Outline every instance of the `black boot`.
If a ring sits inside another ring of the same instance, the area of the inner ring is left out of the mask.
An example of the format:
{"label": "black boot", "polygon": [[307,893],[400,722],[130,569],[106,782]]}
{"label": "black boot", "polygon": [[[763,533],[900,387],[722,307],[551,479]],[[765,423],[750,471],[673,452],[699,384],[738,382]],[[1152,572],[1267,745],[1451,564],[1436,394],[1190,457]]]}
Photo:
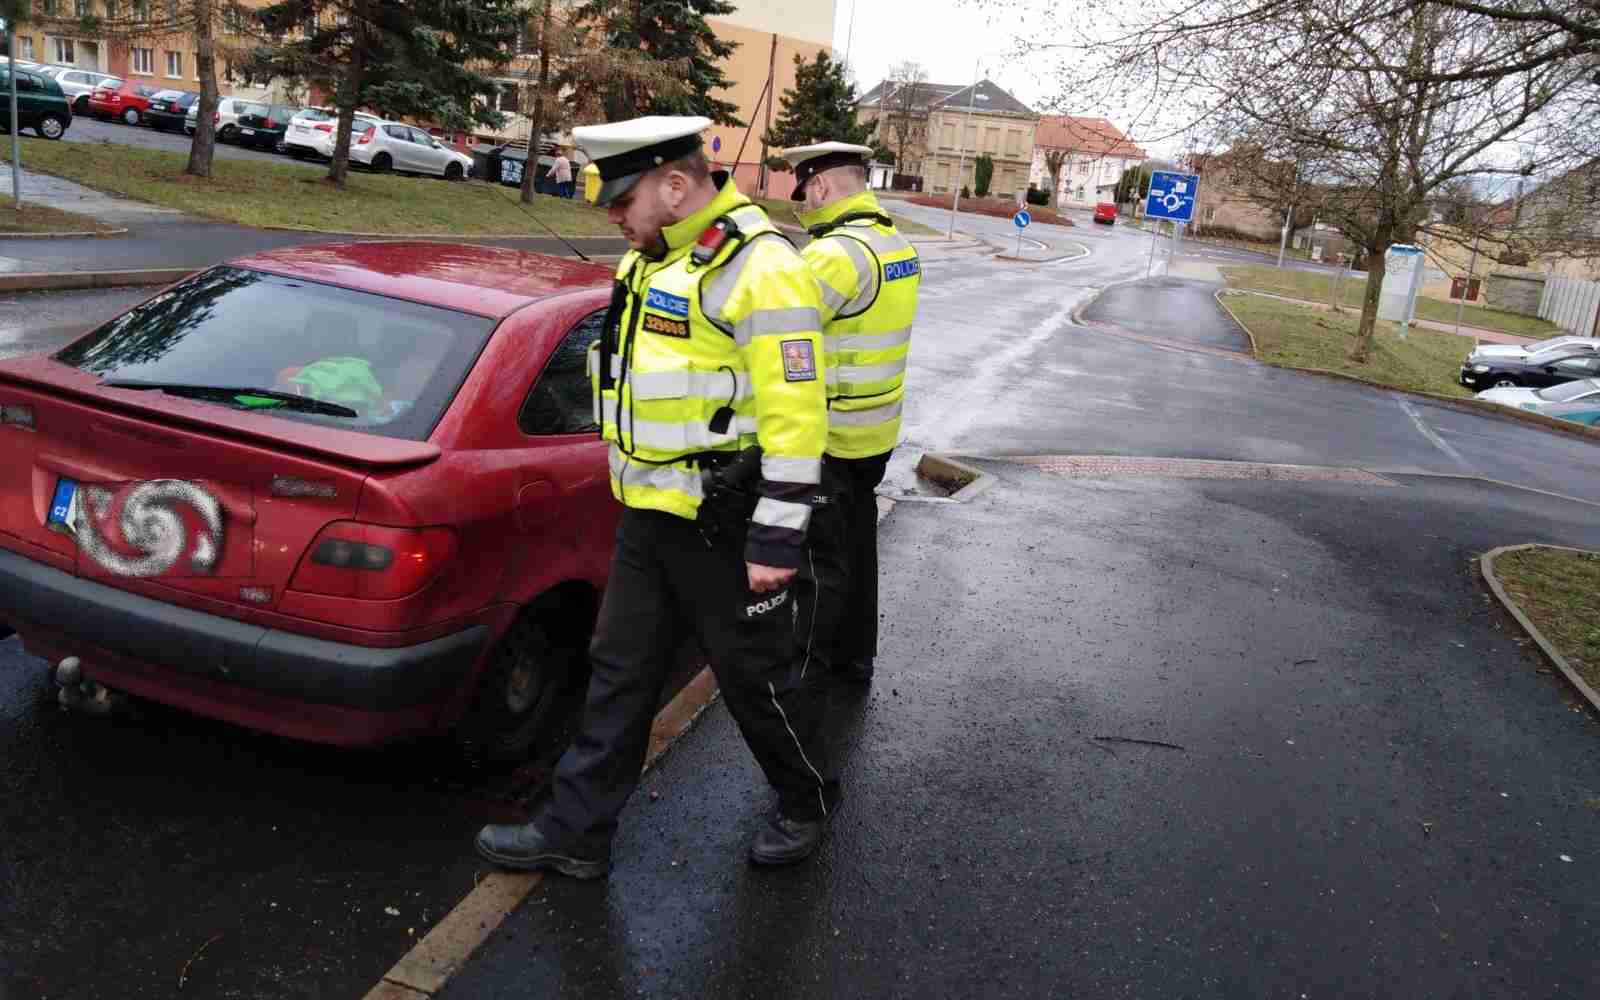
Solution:
{"label": "black boot", "polygon": [[571,851],[551,843],[533,823],[521,825],[488,825],[481,830],[475,841],[476,850],[483,857],[501,867],[520,871],[550,870],[579,880],[592,880],[604,877],[609,872],[609,857]]}
{"label": "black boot", "polygon": [[874,664],[871,659],[855,660],[838,665],[835,669],[836,676],[844,681],[859,684],[871,684],[874,674]]}
{"label": "black boot", "polygon": [[808,858],[820,843],[826,828],[826,820],[797,820],[778,815],[753,840],[749,855],[752,863],[765,866],[776,866],[796,864]]}

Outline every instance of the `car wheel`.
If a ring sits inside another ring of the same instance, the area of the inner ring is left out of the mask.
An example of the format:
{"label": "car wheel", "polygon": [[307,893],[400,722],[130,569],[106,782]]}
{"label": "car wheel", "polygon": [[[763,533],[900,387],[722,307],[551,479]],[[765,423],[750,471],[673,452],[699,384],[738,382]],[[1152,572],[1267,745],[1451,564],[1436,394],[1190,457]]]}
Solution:
{"label": "car wheel", "polygon": [[121,117],[124,123],[130,126],[136,126],[140,124],[141,117],[139,111],[134,108],[126,108]]}
{"label": "car wheel", "polygon": [[553,632],[527,611],[506,632],[480,675],[471,705],[454,730],[455,741],[468,761],[475,763],[524,761],[539,740],[558,735],[559,727],[570,714],[571,692],[585,679],[583,645],[556,642]]}
{"label": "car wheel", "polygon": [[289,149],[286,144],[280,141],[275,143],[273,146],[273,151],[281,155],[288,153]]}
{"label": "car wheel", "polygon": [[76,115],[85,115],[88,111],[88,95],[82,95],[75,100],[73,104],[73,110]]}
{"label": "car wheel", "polygon": [[464,173],[463,167],[460,163],[452,162],[446,165],[444,173],[444,178],[448,181],[459,181],[463,179]]}
{"label": "car wheel", "polygon": [[1516,379],[1509,377],[1502,377],[1493,384],[1497,388],[1515,388],[1520,386]]}
{"label": "car wheel", "polygon": [[379,173],[388,173],[392,167],[392,159],[390,155],[386,153],[379,153],[373,157],[369,168],[374,172]]}
{"label": "car wheel", "polygon": [[225,125],[220,128],[216,134],[217,141],[225,142],[229,142],[233,141],[234,131],[234,127],[230,125]]}
{"label": "car wheel", "polygon": [[36,133],[41,137],[52,140],[61,140],[67,127],[65,120],[56,115],[48,114],[42,116],[35,127]]}

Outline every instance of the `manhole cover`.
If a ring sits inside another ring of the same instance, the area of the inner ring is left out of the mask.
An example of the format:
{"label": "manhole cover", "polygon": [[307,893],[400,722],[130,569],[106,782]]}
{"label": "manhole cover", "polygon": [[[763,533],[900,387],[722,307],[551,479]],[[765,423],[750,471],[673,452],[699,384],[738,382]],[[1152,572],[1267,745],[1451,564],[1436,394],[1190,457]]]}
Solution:
{"label": "manhole cover", "polygon": [[1264,480],[1298,482],[1339,482],[1395,487],[1394,482],[1382,476],[1359,469],[1247,462],[1160,458],[1105,456],[1027,456],[1005,460],[1051,473],[1078,478],[1109,478],[1133,476],[1221,480]]}

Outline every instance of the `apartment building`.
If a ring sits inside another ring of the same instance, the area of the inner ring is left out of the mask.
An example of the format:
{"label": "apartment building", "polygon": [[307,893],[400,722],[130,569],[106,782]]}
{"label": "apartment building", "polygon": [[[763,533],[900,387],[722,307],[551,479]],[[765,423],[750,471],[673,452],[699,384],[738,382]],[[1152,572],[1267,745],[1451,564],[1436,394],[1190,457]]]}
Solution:
{"label": "apartment building", "polygon": [[1047,116],[1040,119],[1031,156],[1029,183],[1041,189],[1050,188],[1050,176],[1046,163],[1046,155],[1052,151],[1066,154],[1056,185],[1056,204],[1065,207],[1089,208],[1098,203],[1114,201],[1115,186],[1125,170],[1143,164],[1147,153],[1128,139],[1114,124],[1103,118],[1064,116]]}
{"label": "apartment building", "polygon": [[975,158],[987,153],[995,162],[990,194],[1011,199],[1026,189],[1039,115],[989,79],[973,85],[918,83],[908,96],[897,81],[883,81],[865,94],[857,104],[858,121],[877,121],[874,139],[892,150],[897,146],[893,120],[904,117],[909,121],[911,140],[897,172],[922,178],[924,193],[942,194],[975,184]]}

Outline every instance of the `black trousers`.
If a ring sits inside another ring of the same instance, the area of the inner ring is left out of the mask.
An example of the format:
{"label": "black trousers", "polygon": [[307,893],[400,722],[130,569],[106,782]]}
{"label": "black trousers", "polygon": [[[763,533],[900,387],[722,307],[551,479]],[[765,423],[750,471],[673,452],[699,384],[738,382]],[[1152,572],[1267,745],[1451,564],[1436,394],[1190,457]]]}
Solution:
{"label": "black trousers", "polygon": [[556,767],[550,799],[533,823],[557,843],[608,847],[618,816],[639,781],[653,718],[678,647],[692,635],[709,657],[726,705],[779,798],[782,813],[795,819],[823,818],[839,797],[825,751],[822,725],[826,699],[803,676],[806,664],[797,628],[798,607],[791,589],[757,596],[749,591],[743,544],[749,505],[708,502],[699,523],[656,511],[627,509],[621,519],[609,579],[590,649],[593,670],[578,735]]}
{"label": "black trousers", "polygon": [[813,656],[826,666],[871,665],[876,655],[878,631],[878,571],[876,487],[882,482],[891,453],[859,459],[824,458],[823,491],[830,501],[815,508],[809,535],[810,561],[805,570],[816,596],[807,595],[806,604],[815,603],[815,623],[812,645]]}

